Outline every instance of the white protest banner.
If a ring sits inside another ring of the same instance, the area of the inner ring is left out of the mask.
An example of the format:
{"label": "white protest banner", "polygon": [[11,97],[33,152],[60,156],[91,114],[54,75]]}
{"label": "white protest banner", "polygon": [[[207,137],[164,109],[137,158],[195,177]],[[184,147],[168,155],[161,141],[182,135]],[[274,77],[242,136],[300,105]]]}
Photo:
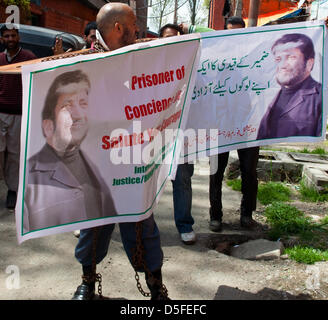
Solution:
{"label": "white protest banner", "polygon": [[29,65],[22,68],[23,92],[23,110],[21,138],[20,178],[16,212],[17,235],[19,243],[28,239],[111,223],[140,221],[150,216],[159,200],[160,195],[169,176],[174,176],[175,160],[180,154],[181,144],[177,138],[177,128],[184,129],[188,114],[191,96],[188,92],[194,87],[196,68],[199,62],[199,35],[189,35],[182,38],[176,37],[132,45],[112,52],[93,54]]}
{"label": "white protest banner", "polygon": [[326,30],[323,22],[316,21],[251,28],[208,32],[201,34],[202,47],[200,63],[197,69],[197,77],[192,96],[192,101],[185,133],[186,139],[184,152],[181,156],[185,161],[212,155],[236,149],[282,142],[316,142],[324,139],[326,130],[327,102],[327,76]]}

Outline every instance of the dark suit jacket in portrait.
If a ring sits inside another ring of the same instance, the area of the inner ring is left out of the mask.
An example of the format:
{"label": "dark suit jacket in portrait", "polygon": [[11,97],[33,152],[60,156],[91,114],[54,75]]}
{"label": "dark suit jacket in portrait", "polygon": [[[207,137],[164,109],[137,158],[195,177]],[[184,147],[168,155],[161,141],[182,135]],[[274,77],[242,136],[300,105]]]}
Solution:
{"label": "dark suit jacket in portrait", "polygon": [[322,85],[314,80],[312,77],[307,77],[286,105],[281,111],[277,112],[275,107],[281,93],[281,89],[279,92],[268,108],[268,109],[261,121],[258,132],[257,139],[261,139],[276,138],[294,136],[320,136],[322,129]]}
{"label": "dark suit jacket in portrait", "polygon": [[47,143],[40,151],[29,159],[28,163],[27,184],[25,188],[24,201],[24,212],[23,223],[25,232],[75,222],[104,217],[117,215],[114,203],[109,189],[95,166],[82,151],[78,151],[81,158],[89,174],[92,178],[92,194],[96,196],[91,198],[95,201],[95,206],[89,205],[95,210],[87,210],[86,197],[84,193],[83,188],[78,181],[56,153]]}

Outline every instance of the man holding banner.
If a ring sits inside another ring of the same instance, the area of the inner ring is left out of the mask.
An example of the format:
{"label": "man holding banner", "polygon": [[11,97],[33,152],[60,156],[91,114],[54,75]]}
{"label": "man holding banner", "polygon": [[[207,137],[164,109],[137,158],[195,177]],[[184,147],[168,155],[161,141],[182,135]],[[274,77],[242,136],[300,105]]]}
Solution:
{"label": "man holding banner", "polygon": [[[167,299],[167,294],[162,283],[161,267],[163,262],[163,254],[160,244],[160,237],[158,228],[152,214],[149,218],[137,223],[132,222],[122,223],[119,224],[122,241],[127,255],[135,270],[145,272],[146,276],[146,283],[150,290],[152,299],[157,300]],[[83,274],[82,278],[83,282],[78,287],[72,299],[75,300],[88,300],[94,298],[96,276],[95,271],[95,265],[101,262],[106,255],[111,237],[115,224],[108,224],[100,227],[81,230],[78,244],[76,245],[75,255],[78,261],[82,264]],[[110,3],[103,6],[100,10],[97,16],[97,23],[98,27],[97,34],[98,41],[96,47],[105,51],[117,49],[134,43],[136,39],[136,33],[138,30],[136,23],[136,17],[133,11],[128,5],[120,3]],[[137,266],[132,253],[137,250],[137,241],[141,242],[144,250],[143,264],[140,260]],[[139,229],[140,233],[136,234]]]}
{"label": "man holding banner", "polygon": [[[259,155],[259,147],[251,147],[249,148],[242,148],[237,150],[240,166],[242,185],[242,199],[240,207],[240,223],[242,227],[249,229],[256,229],[261,227],[256,221],[252,219],[252,213],[256,208],[256,204],[258,185],[257,173],[256,171]],[[229,151],[210,157],[210,168],[217,167],[217,170],[212,170],[209,179],[209,191],[210,207],[209,212],[210,216],[209,229],[215,232],[220,232],[222,229],[222,183],[225,169],[228,163]],[[233,29],[245,28],[245,23],[241,17],[232,16],[226,20],[226,29],[230,30]]]}
{"label": "man holding banner", "polygon": [[281,88],[266,112],[261,121],[257,137],[257,139],[263,139],[278,138],[290,136],[320,136],[322,128],[322,85],[316,81],[311,76],[311,72],[313,68],[315,54],[313,42],[309,37],[303,34],[294,33],[284,35],[274,43],[271,50],[274,55],[276,66],[276,79]]}
{"label": "man holding banner", "polygon": [[[135,272],[144,272],[150,293],[144,293],[136,273],[138,290],[145,296],[154,299],[167,299],[167,291],[162,282],[161,272],[163,260],[159,231],[154,219],[153,212],[168,180],[175,175],[175,165],[181,149],[179,134],[185,128],[191,97],[189,93],[194,85],[196,76],[195,65],[199,64],[200,44],[199,35],[188,35],[182,42],[171,39],[138,44],[136,40],[136,17],[130,7],[121,3],[109,3],[101,9],[97,17],[97,41],[92,52],[88,51],[74,53],[67,59],[52,59],[22,66],[24,96],[22,145],[19,187],[16,215],[16,224],[19,243],[29,239],[80,229],[81,233],[75,251],[75,257],[82,266],[82,282],[78,287],[72,299],[81,300],[93,299],[95,292],[95,283],[101,281],[100,275],[96,273],[96,266],[105,259],[115,224],[119,223],[122,243]],[[33,226],[25,226],[32,220]],[[54,218],[60,221],[47,221]]]}

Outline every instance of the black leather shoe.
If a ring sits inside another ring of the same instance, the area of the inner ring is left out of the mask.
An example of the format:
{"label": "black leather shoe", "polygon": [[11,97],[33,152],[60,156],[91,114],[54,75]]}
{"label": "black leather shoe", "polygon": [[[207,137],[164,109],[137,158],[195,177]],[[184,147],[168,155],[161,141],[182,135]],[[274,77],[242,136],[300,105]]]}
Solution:
{"label": "black leather shoe", "polygon": [[222,231],[222,221],[220,220],[210,220],[209,225],[209,229],[214,232],[218,232]]}
{"label": "black leather shoe", "polygon": [[243,215],[240,219],[240,223],[241,227],[242,227],[249,230],[256,231],[262,231],[263,229],[263,225],[257,222],[251,217],[243,217]]}
{"label": "black leather shoe", "polygon": [[15,209],[16,204],[17,194],[15,191],[8,190],[6,202],[6,205],[7,209],[11,210]]}
{"label": "black leather shoe", "polygon": [[162,279],[161,269],[159,269],[151,273],[152,277],[151,279],[148,274],[149,273],[144,274],[146,275],[146,283],[150,291],[151,295],[151,300],[170,300],[167,293],[165,286],[163,286]]}
{"label": "black leather shoe", "polygon": [[94,286],[82,283],[82,284],[78,286],[72,298],[72,300],[91,300],[94,298],[95,294]]}
{"label": "black leather shoe", "polygon": [[151,300],[156,301],[167,300],[171,300],[166,294],[162,294],[164,293],[158,291],[158,293],[154,294],[154,292],[151,296]]}

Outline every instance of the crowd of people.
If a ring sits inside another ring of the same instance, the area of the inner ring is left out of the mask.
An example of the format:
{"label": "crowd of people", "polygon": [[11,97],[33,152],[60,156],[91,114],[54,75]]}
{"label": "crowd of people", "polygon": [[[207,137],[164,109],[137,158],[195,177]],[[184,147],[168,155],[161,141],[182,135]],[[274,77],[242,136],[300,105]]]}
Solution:
{"label": "crowd of people", "polygon": [[[73,74],[59,76],[52,85],[53,95],[56,97],[51,106],[46,103],[42,121],[46,144],[40,153],[33,160],[32,165],[45,158],[58,159],[82,183],[91,186],[83,191],[87,196],[85,202],[85,212],[91,211],[93,206],[93,200],[101,191],[90,187],[100,184],[85,168],[91,167],[79,147],[88,131],[81,134],[77,132],[73,142],[65,146],[65,150],[60,149],[54,137],[60,129],[57,119],[60,115],[61,88],[65,87],[65,95],[69,94],[72,101],[77,101],[70,110],[71,116],[83,119],[85,111],[79,104],[89,87],[87,75],[79,72]],[[18,184],[20,141],[20,129],[22,109],[22,85],[20,75],[11,75],[1,74],[0,82],[0,163],[8,190],[6,205],[8,209],[13,210],[16,203]],[[160,239],[160,233],[153,214],[148,218],[140,222],[119,223],[119,227],[124,248],[131,264],[136,272],[144,272],[147,285],[150,291],[151,299],[157,300],[168,299],[168,295],[162,279],[163,254]],[[135,13],[128,5],[121,3],[108,3],[100,9],[96,21],[87,25],[84,36],[85,48],[94,48],[97,52],[111,51],[135,43],[138,30]],[[100,281],[95,267],[106,257],[115,224],[110,224],[99,227],[80,230],[78,242],[75,249],[75,257],[81,265],[82,273],[82,283],[78,285],[73,297],[74,300],[89,300],[94,298],[96,281]],[[178,165],[176,176],[172,181],[174,217],[177,230],[184,244],[191,245],[197,241],[197,236],[193,229],[194,221],[192,214],[192,178],[194,171],[194,163],[185,163]],[[258,183],[256,169],[259,157],[259,147],[238,149],[242,183],[242,200],[240,206],[240,227],[256,231],[262,226],[251,217],[256,208],[257,190]],[[209,192],[210,207],[209,212],[209,230],[219,233],[222,229],[223,208],[222,203],[222,183],[229,156],[229,151],[210,157],[210,166],[218,168],[210,175]],[[0,65],[7,65],[36,58],[34,54],[21,48],[19,44],[19,31],[15,29],[8,29],[4,24],[0,31],[5,50],[0,55]],[[191,27],[185,24],[166,24],[159,32],[159,37],[171,37],[193,32],[211,31],[212,29],[201,27]],[[240,17],[230,17],[226,22],[226,29],[245,28],[245,22]],[[57,39],[53,49],[55,54],[62,53],[61,39]],[[136,249],[143,249],[142,259],[136,259]],[[104,215],[115,215],[117,212],[104,212]],[[38,180],[45,170],[39,174],[33,173]],[[78,84],[80,89],[77,93],[76,87],[70,84]],[[40,223],[37,218],[29,223]]]}

